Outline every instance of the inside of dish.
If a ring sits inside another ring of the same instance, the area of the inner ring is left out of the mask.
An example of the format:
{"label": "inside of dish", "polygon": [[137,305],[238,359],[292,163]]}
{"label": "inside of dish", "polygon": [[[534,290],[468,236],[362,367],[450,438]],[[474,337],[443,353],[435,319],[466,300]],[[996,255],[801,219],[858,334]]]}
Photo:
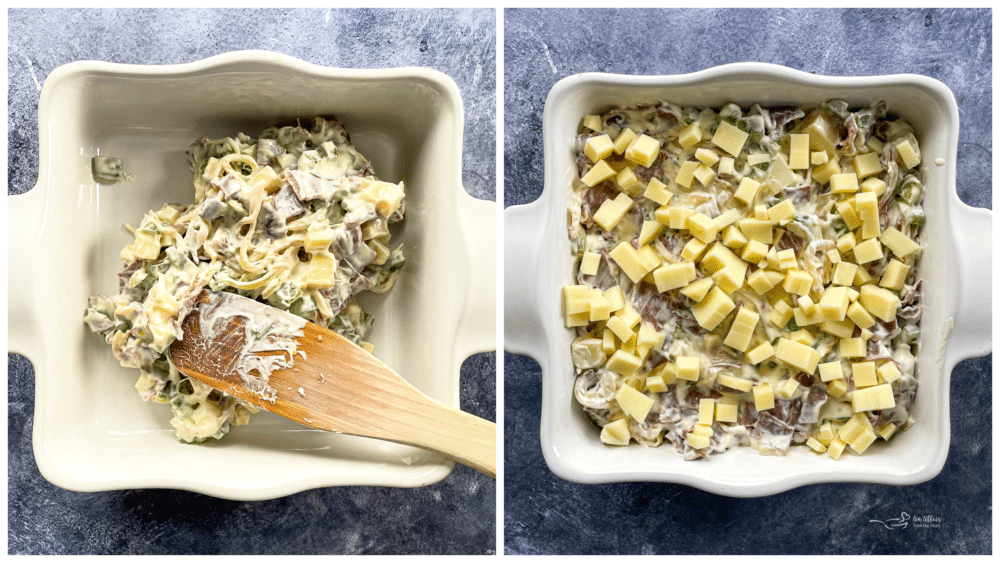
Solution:
{"label": "inside of dish", "polygon": [[751,107],[691,108],[664,102],[616,108],[582,118],[576,145],[576,168],[568,203],[568,228],[575,260],[574,281],[561,289],[566,325],[578,332],[570,350],[576,370],[574,397],[601,429],[600,438],[605,444],[658,446],[668,441],[689,460],[747,445],[766,455],[783,455],[796,443],[837,459],[848,449],[858,454],[913,424],[922,282],[917,266],[924,215],[920,147],[910,125],[890,114],[884,102],[858,109],[833,99],[816,107]]}
{"label": "inside of dish", "polygon": [[[285,310],[326,327],[371,350],[365,339],[373,320],[360,306],[355,298],[363,292],[383,293],[392,287],[405,260],[399,248],[391,249],[389,225],[402,220],[405,208],[403,185],[378,180],[369,161],[354,148],[344,127],[336,120],[316,117],[307,128],[300,125],[268,128],[255,138],[243,134],[214,140],[199,138],[187,149],[195,196],[195,204],[165,204],[159,211],[147,213],[137,227],[130,227],[135,239],[119,255],[126,267],[120,272],[118,295],[90,297],[84,321],[107,340],[121,365],[141,370],[136,387],[142,399],[170,405],[174,417],[170,421],[178,438],[191,443],[224,436],[232,427],[245,424],[255,407],[182,375],[169,361],[167,350],[174,340],[183,338],[181,323],[203,290],[235,292]],[[256,338],[262,342],[267,326]]]}

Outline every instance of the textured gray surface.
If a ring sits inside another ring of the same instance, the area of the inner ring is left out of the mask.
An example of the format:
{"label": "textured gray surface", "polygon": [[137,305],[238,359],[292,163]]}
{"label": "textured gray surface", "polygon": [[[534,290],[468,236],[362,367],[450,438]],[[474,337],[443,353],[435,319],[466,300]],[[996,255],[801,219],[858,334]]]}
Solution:
{"label": "textured gray surface", "polygon": [[[79,494],[55,488],[40,476],[31,451],[34,375],[30,361],[8,354],[9,489],[8,506],[8,549],[11,554],[144,554],[149,553],[244,554],[489,554],[496,550],[496,492],[494,480],[460,465],[439,484],[417,489],[363,487],[316,489],[269,502],[233,502],[182,491],[153,489]],[[450,75],[459,86],[465,109],[465,144],[462,176],[469,193],[483,199],[495,199],[496,15],[495,10],[224,10],[12,10],[8,12],[9,145],[8,194],[27,192],[37,180],[38,158],[37,110],[40,87],[48,73],[61,64],[86,59],[145,64],[189,62],[232,50],[263,49],[288,54],[320,65],[365,68],[425,65]],[[470,357],[462,367],[461,408],[495,421],[495,352]]]}
{"label": "textured gray surface", "polygon": [[[763,499],[729,499],[680,485],[633,483],[586,486],[562,481],[547,470],[539,446],[540,370],[534,360],[509,354],[504,357],[505,428],[504,551],[508,554],[626,553],[637,554],[708,553],[880,554],[885,553],[992,553],[992,451],[990,431],[992,356],[961,362],[952,372],[952,446],[942,475],[922,485],[903,487],[859,484],[813,485]],[[565,76],[590,70],[633,74],[679,74],[731,62],[751,60],[776,63],[817,74],[866,75],[907,72],[929,75],[947,84],[954,91],[962,118],[957,168],[959,196],[970,205],[990,208],[993,196],[990,182],[992,111],[992,13],[988,10],[723,10],[604,11],[574,10],[506,10],[504,14],[504,205],[527,203],[541,195],[543,174],[541,117],[545,98],[554,83]],[[904,510],[912,516],[932,517],[936,526],[890,530],[868,521],[898,518]]]}

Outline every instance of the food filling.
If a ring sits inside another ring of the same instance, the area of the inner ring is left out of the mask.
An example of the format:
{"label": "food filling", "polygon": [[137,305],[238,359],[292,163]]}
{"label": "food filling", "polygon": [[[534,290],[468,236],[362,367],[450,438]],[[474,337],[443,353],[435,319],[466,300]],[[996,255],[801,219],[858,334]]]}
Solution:
{"label": "food filling", "polygon": [[372,346],[364,340],[374,319],[362,310],[354,297],[365,291],[380,293],[391,289],[405,261],[400,248],[390,248],[390,225],[404,218],[404,185],[379,180],[368,160],[355,149],[342,125],[335,120],[316,117],[309,128],[297,126],[271,127],[254,139],[240,132],[236,137],[209,140],[206,136],[195,141],[187,151],[195,194],[195,204],[168,204],[145,215],[137,228],[128,226],[135,238],[119,254],[125,266],[119,274],[119,294],[90,297],[84,320],[92,330],[103,335],[122,366],[141,371],[136,387],[142,399],[170,405],[174,417],[170,421],[180,441],[197,442],[224,436],[232,427],[246,423],[253,406],[187,377],[171,366],[166,353],[172,341],[183,338],[181,323],[202,290],[238,293],[292,313],[337,332],[370,351]]}
{"label": "food filling", "polygon": [[615,109],[584,117],[576,143],[576,162],[568,203],[569,235],[575,262],[573,283],[561,288],[565,323],[577,333],[570,350],[576,373],[574,397],[599,428],[605,444],[658,446],[667,441],[689,461],[748,445],[764,455],[784,455],[797,443],[838,460],[847,449],[858,454],[912,425],[922,302],[918,262],[921,254],[920,231],[924,223],[921,151],[912,126],[889,113],[884,102],[857,109],[838,99],[814,107],[746,108],[731,103],[719,108],[691,108],[666,102]]}

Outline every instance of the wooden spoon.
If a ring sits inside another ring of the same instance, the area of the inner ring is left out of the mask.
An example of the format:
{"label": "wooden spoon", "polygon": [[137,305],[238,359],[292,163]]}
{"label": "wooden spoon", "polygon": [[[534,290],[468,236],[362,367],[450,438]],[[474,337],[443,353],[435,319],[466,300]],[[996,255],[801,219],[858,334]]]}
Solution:
{"label": "wooden spoon", "polygon": [[[336,333],[289,313],[235,294],[203,292],[182,323],[183,338],[171,343],[169,357],[174,366],[189,377],[308,427],[397,442],[435,451],[493,477],[496,476],[496,424],[474,416],[425,395],[368,352]],[[260,378],[261,372],[273,368],[269,378]]]}

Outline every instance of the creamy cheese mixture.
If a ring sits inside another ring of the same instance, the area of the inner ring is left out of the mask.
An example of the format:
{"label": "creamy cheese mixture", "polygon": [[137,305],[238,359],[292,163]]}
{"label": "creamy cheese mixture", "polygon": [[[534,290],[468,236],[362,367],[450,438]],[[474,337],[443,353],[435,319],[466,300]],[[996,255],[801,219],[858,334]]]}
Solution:
{"label": "creamy cheese mixture", "polygon": [[601,429],[601,441],[613,445],[670,443],[687,459],[696,459],[744,445],[768,455],[784,455],[796,443],[838,459],[847,448],[858,453],[912,424],[911,411],[915,395],[922,280],[918,277],[923,190],[919,144],[909,123],[888,114],[884,102],[860,109],[834,99],[817,107],[744,108],[731,103],[717,109],[681,107],[667,102],[611,110],[584,118],[577,141],[577,160],[568,203],[569,234],[575,259],[575,281],[562,289],[566,326],[577,330],[571,352],[576,371],[575,398]]}
{"label": "creamy cheese mixture", "polygon": [[[289,126],[266,129],[256,140],[242,133],[233,138],[196,140],[187,151],[195,193],[195,204],[166,204],[157,212],[150,211],[132,231],[136,240],[120,252],[125,267],[119,275],[119,294],[90,297],[84,320],[94,332],[102,333],[121,365],[141,370],[136,387],[142,399],[171,405],[172,424],[179,439],[193,443],[224,436],[232,426],[245,424],[254,407],[184,376],[170,364],[166,353],[173,340],[183,338],[180,326],[202,289],[233,292],[270,304],[335,331],[370,350],[365,338],[373,319],[358,306],[355,296],[364,291],[381,293],[392,287],[404,261],[400,248],[390,249],[389,224],[402,220],[405,207],[403,185],[378,180],[369,161],[355,149],[342,125],[334,119],[314,118],[311,127]],[[256,342],[278,342],[261,333]]]}

